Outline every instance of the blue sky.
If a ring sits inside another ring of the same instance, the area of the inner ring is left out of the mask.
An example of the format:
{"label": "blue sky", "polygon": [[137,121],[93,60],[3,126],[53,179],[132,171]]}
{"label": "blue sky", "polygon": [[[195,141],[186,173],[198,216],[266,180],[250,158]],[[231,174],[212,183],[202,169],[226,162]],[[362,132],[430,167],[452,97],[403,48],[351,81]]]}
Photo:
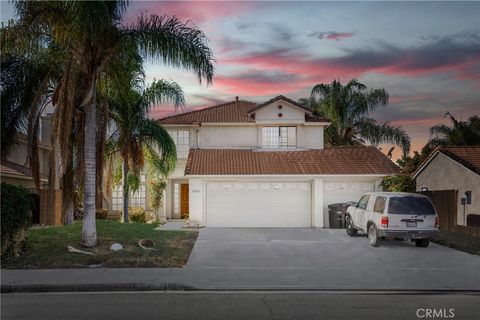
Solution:
{"label": "blue sky", "polygon": [[[200,85],[191,73],[149,63],[145,66],[149,81],[160,78],[173,79],[183,86],[186,96],[186,110],[195,109],[230,100],[236,96],[259,103],[281,93],[293,99],[307,96],[316,83],[328,83],[336,79],[343,81],[356,78],[371,88],[385,88],[390,94],[390,104],[373,115],[379,120],[392,122],[405,128],[412,138],[413,148],[418,150],[429,137],[429,126],[446,121],[442,117],[447,110],[460,119],[466,119],[480,111],[480,2],[235,2],[206,2],[202,1],[188,2],[136,2],[131,3],[125,22],[134,22],[138,13],[151,13],[173,15],[198,27],[206,34],[216,59],[216,71],[213,86]],[[152,111],[152,116],[158,117],[174,112],[171,106],[159,106]],[[2,22],[12,15],[11,4],[2,1]]]}

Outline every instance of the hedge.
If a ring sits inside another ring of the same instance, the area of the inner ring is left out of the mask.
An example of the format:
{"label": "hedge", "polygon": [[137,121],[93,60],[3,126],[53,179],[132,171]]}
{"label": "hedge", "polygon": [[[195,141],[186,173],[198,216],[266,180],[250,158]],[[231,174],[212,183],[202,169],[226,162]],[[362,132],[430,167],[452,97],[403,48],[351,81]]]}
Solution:
{"label": "hedge", "polygon": [[32,220],[32,208],[34,204],[32,198],[32,194],[25,188],[4,183],[1,183],[1,254],[2,258],[14,255],[21,250],[25,240],[25,233]]}

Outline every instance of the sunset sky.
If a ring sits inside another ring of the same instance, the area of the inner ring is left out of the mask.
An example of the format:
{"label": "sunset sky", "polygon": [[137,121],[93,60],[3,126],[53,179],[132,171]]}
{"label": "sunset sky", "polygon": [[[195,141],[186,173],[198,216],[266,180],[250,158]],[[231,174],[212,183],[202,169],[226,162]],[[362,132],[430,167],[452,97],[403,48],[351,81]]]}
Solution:
{"label": "sunset sky", "polygon": [[[308,96],[312,87],[318,83],[328,83],[338,78],[343,82],[355,78],[372,88],[385,88],[390,94],[390,104],[372,115],[380,121],[388,120],[405,128],[411,137],[414,151],[422,147],[429,136],[429,126],[446,121],[442,117],[447,110],[461,120],[480,112],[480,2],[252,2],[132,2],[124,22],[134,22],[139,13],[151,13],[173,15],[198,27],[206,34],[216,59],[214,83],[210,86],[200,85],[192,73],[152,64],[146,64],[148,81],[161,78],[175,80],[183,87],[186,97],[186,111],[232,100],[238,95],[242,99],[261,102],[280,94],[296,99]],[[152,116],[159,117],[173,112],[172,106],[159,106],[152,111]],[[11,5],[2,1],[2,21],[12,15]]]}

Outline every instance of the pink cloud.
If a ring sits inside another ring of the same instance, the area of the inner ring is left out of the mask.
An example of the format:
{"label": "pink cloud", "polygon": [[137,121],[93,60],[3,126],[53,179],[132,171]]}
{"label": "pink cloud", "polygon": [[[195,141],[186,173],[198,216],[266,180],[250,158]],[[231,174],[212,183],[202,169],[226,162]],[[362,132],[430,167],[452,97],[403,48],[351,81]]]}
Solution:
{"label": "pink cloud", "polygon": [[292,93],[309,86],[312,84],[310,80],[303,80],[291,82],[271,82],[258,80],[247,77],[249,76],[237,77],[222,76],[220,75],[215,78],[214,86],[226,93],[251,96],[258,96],[271,95],[280,93],[285,94]]}

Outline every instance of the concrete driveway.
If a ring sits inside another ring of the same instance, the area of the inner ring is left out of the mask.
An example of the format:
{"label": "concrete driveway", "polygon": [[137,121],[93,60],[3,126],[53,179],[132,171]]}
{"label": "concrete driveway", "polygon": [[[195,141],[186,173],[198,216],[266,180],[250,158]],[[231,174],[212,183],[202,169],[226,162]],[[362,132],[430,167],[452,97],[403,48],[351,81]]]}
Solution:
{"label": "concrete driveway", "polygon": [[200,231],[199,236],[186,267],[178,275],[182,279],[176,279],[185,284],[206,289],[236,288],[241,289],[292,289],[399,290],[480,290],[480,257],[432,243],[428,248],[419,248],[407,241],[385,241],[380,248],[370,247],[365,236],[351,238],[346,235],[344,230],[299,228],[205,228]]}

